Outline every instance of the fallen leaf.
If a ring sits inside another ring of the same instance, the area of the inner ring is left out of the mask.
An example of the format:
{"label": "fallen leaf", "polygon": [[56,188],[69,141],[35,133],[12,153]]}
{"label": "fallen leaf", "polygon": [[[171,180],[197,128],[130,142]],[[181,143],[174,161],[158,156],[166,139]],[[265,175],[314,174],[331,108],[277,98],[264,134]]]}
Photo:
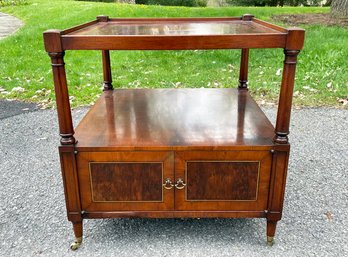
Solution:
{"label": "fallen leaf", "polygon": [[300,92],[299,91],[295,91],[293,94],[294,97],[296,97],[300,95]]}
{"label": "fallen leaf", "polygon": [[25,91],[25,89],[21,87],[14,87],[12,90],[12,92],[16,92],[20,93]]}
{"label": "fallen leaf", "polygon": [[335,216],[331,213],[333,212],[327,211],[325,214],[328,220],[331,221],[333,220],[333,216]]}
{"label": "fallen leaf", "polygon": [[177,88],[181,86],[181,82],[176,82],[174,85],[175,88]]}
{"label": "fallen leaf", "polygon": [[303,88],[310,91],[311,92],[317,92],[317,90],[313,88],[308,86],[304,86]]}
{"label": "fallen leaf", "polygon": [[47,137],[44,137],[36,139],[38,141],[43,140],[47,140]]}
{"label": "fallen leaf", "polygon": [[342,106],[344,106],[348,104],[348,97],[345,99],[341,98],[343,99],[338,99],[338,101],[341,105],[342,103]]}

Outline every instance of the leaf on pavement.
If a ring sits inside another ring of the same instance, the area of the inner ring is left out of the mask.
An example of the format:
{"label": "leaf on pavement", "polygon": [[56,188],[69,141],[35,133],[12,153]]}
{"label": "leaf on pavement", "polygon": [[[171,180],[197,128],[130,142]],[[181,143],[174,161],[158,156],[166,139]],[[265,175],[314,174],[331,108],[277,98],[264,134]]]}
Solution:
{"label": "leaf on pavement", "polygon": [[327,216],[328,221],[332,221],[333,220],[333,216],[335,216],[331,213],[333,212],[327,211],[325,214],[326,218]]}

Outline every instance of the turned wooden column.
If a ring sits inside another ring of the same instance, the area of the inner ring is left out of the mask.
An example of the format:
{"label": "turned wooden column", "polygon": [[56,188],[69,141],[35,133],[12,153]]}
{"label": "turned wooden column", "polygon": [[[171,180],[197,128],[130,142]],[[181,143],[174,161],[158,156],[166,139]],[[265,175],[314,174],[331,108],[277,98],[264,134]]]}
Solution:
{"label": "turned wooden column", "polygon": [[275,143],[284,144],[288,143],[288,139],[290,118],[292,101],[293,89],[294,86],[295,72],[297,60],[297,56],[300,51],[298,50],[288,50],[284,49],[285,58],[284,63],[283,74],[280,93],[278,112],[275,132],[276,134],[274,139]]}
{"label": "turned wooden column", "polygon": [[241,52],[240,70],[239,79],[239,89],[248,89],[248,69],[249,53],[249,49],[242,49]]}
{"label": "turned wooden column", "polygon": [[[248,75],[249,55],[249,49],[245,48],[241,49],[240,71],[239,76],[239,83],[238,88],[241,89],[248,89]],[[246,14],[241,17],[241,20],[246,21],[252,21],[254,18],[254,16],[250,14]]]}
{"label": "turned wooden column", "polygon": [[297,56],[303,46],[304,40],[304,30],[297,28],[289,29],[287,39],[286,46],[284,50],[285,57],[283,69],[282,79],[280,93],[279,98],[279,102],[276,125],[275,132],[274,142],[280,144],[287,144],[288,142],[289,127],[290,121],[291,109],[293,92],[295,77],[295,73],[297,61]]}
{"label": "turned wooden column", "polygon": [[109,50],[102,50],[102,54],[103,72],[103,76],[104,80],[103,85],[104,91],[111,90],[113,89],[112,81],[111,68],[110,59],[110,55]]}
{"label": "turned wooden column", "polygon": [[[112,83],[111,66],[110,59],[110,55],[109,50],[102,50],[102,56],[103,76],[103,85],[104,91],[111,90],[113,89]],[[109,21],[109,17],[104,15],[99,15],[101,16],[97,16],[97,21],[100,23],[106,23]]]}
{"label": "turned wooden column", "polygon": [[65,70],[64,63],[64,57],[65,53],[62,47],[60,35],[61,32],[58,30],[49,30],[44,33],[45,48],[51,58],[51,62],[53,74],[55,92],[58,117],[59,125],[59,132],[61,137],[60,141],[62,145],[71,145],[75,144],[74,132],[71,113],[68,90]]}

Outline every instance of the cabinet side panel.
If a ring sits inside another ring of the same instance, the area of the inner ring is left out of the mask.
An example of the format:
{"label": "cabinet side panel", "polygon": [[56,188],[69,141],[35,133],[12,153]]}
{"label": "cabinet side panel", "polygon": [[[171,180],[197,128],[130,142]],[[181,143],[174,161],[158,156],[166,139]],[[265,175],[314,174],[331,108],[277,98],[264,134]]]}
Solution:
{"label": "cabinet side panel", "polygon": [[268,211],[267,218],[270,220],[274,220],[276,221],[281,219],[282,212],[283,206],[285,189],[287,173],[289,155],[289,151],[282,151],[276,150],[273,157],[272,171],[271,180],[272,182],[270,188],[268,207]]}
{"label": "cabinet side panel", "polygon": [[64,187],[65,198],[68,217],[70,221],[81,221],[81,205],[80,201],[79,188],[78,177],[76,167],[76,161],[74,152],[74,148],[70,146],[61,146],[59,148],[62,176]]}

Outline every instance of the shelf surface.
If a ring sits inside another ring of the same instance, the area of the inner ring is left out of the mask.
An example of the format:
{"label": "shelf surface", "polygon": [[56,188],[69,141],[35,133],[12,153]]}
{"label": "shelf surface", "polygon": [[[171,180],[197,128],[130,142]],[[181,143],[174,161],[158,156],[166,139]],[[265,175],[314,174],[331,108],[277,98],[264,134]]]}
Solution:
{"label": "shelf surface", "polygon": [[71,32],[70,35],[87,35],[92,36],[101,35],[108,36],[106,35],[133,36],[142,35],[146,36],[165,35],[228,35],[266,33],[280,33],[280,31],[274,29],[251,21],[233,20],[212,20],[208,21],[200,20],[179,20],[177,21],[168,19],[170,20],[143,20],[139,21],[121,20],[117,20],[106,22],[99,22],[87,27]]}
{"label": "shelf surface", "polygon": [[104,92],[93,107],[89,111],[76,128],[75,137],[78,141],[76,148],[81,151],[135,150],[207,150],[270,149],[273,145],[274,128],[270,122],[259,107],[245,90],[240,91],[236,89],[205,89],[122,89]]}
{"label": "shelf surface", "polygon": [[177,50],[210,49],[228,49],[251,48],[285,48],[288,31],[281,27],[256,19],[244,20],[243,17],[205,18],[123,18],[111,19],[106,17],[103,19],[99,19],[59,32],[63,49],[68,50]]}

